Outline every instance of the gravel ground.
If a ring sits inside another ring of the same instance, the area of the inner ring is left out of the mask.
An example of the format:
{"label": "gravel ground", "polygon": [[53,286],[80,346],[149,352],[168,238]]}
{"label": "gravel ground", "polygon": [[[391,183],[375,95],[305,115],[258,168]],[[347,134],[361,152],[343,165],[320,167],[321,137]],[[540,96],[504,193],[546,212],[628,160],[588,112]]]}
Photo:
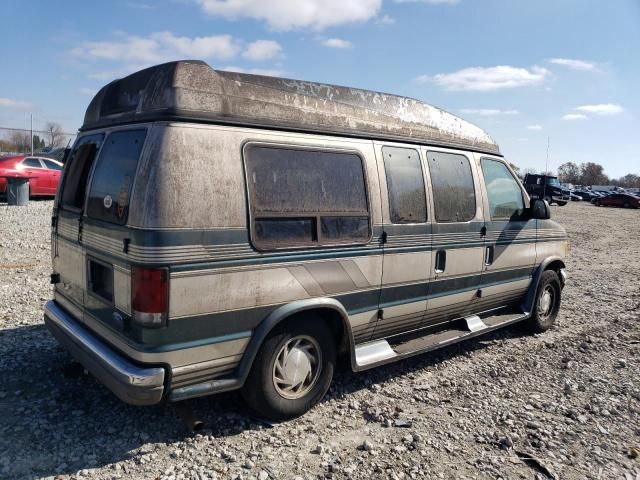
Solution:
{"label": "gravel ground", "polygon": [[89,376],[68,374],[70,359],[43,327],[42,306],[51,295],[49,237],[51,201],[32,201],[28,207],[0,207],[0,478],[158,478],[162,479],[283,478],[485,478],[640,479],[640,325],[640,211],[600,208],[578,203],[553,208],[553,216],[568,228],[572,247],[568,260],[569,282],[556,328],[544,334],[531,337],[516,327],[362,374],[340,370],[325,401],[300,419],[273,425],[250,416],[238,395],[233,393],[186,402],[183,407],[205,422],[204,430],[189,434],[175,409],[169,406],[138,408],[123,404]]}

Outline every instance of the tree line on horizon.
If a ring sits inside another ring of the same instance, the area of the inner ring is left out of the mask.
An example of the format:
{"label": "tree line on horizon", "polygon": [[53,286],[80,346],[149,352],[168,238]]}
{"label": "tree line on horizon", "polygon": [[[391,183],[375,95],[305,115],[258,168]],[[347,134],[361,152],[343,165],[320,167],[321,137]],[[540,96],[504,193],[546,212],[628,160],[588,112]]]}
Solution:
{"label": "tree line on horizon", "polygon": [[[617,179],[613,179],[606,175],[603,166],[593,162],[587,162],[579,164],[572,162],[565,162],[558,167],[557,176],[560,182],[586,186],[597,185],[612,185],[627,188],[640,188],[640,175],[629,173]],[[556,176],[556,172],[539,172],[531,168],[521,169],[513,164],[509,164],[522,179],[526,173],[536,174],[537,173]]]}
{"label": "tree line on horizon", "polygon": [[[43,130],[33,134],[33,148],[35,152],[46,147],[62,147],[66,146],[69,136],[64,132],[62,127],[59,123],[53,122],[48,122]],[[9,130],[0,140],[0,152],[23,153],[30,153],[31,147],[30,130]],[[0,127],[0,134],[2,130]]]}

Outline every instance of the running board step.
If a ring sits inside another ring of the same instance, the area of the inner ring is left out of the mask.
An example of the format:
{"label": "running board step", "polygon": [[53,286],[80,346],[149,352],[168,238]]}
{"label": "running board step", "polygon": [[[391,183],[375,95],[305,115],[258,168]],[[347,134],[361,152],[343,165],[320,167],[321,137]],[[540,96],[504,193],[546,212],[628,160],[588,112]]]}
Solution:
{"label": "running board step", "polygon": [[467,317],[440,325],[429,327],[423,329],[387,339],[376,340],[356,346],[355,352],[356,370],[362,370],[403,358],[429,351],[468,339],[528,318],[529,314],[510,310],[505,310],[486,317],[481,317],[476,315]]}

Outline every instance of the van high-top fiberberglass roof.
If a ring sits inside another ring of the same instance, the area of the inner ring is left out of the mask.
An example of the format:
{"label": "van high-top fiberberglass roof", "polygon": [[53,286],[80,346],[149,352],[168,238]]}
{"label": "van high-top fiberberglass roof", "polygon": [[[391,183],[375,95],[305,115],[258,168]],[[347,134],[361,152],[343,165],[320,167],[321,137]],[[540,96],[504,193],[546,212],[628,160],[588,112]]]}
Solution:
{"label": "van high-top fiberberglass roof", "polygon": [[500,155],[499,147],[485,131],[461,118],[415,99],[360,89],[305,81],[214,70],[202,61],[177,61],[150,67],[110,83],[101,89],[92,100],[86,112],[82,131],[124,123],[159,120],[178,120],[271,128],[434,145],[443,145]]}

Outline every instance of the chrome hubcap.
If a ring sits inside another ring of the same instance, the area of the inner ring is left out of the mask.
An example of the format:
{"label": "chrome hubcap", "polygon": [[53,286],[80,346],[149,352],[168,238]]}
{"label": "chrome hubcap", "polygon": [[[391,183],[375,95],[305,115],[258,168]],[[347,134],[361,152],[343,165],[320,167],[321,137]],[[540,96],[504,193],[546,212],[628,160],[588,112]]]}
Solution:
{"label": "chrome hubcap", "polygon": [[553,301],[554,293],[552,287],[547,286],[540,296],[539,303],[539,308],[538,312],[541,317],[547,317],[551,312],[553,305]]}
{"label": "chrome hubcap", "polygon": [[298,336],[290,339],[282,346],[276,357],[273,369],[273,381],[276,391],[283,397],[289,399],[301,398],[314,386],[319,376],[321,363],[321,351],[318,344],[313,338],[306,336]]}

